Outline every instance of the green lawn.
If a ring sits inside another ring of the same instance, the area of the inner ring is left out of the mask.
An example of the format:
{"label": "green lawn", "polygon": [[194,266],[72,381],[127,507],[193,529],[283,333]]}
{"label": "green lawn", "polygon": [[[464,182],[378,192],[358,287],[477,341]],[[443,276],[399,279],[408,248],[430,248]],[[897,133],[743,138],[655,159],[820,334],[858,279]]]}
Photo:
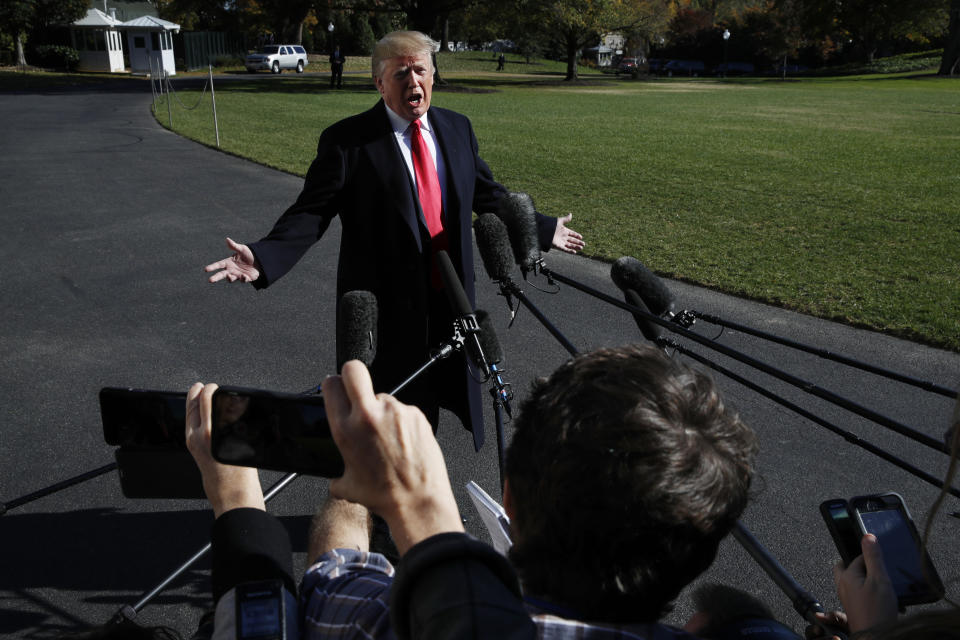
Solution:
{"label": "green lawn", "polygon": [[[474,61],[445,66],[449,88],[435,92],[434,104],[466,113],[473,121],[483,154],[501,183],[530,193],[543,214],[574,215],[573,226],[585,234],[588,255],[611,260],[623,255],[634,256],[659,273],[745,296],[960,351],[960,81],[933,77],[874,76],[793,80],[628,80],[586,71],[573,86],[560,81],[561,66],[521,64],[519,58],[509,60],[506,73],[496,74],[490,54],[473,54]],[[222,149],[302,176],[312,159],[320,131],[334,121],[369,107],[378,99],[366,74],[347,75],[347,89],[330,93],[324,77],[221,82],[216,89]],[[174,111],[175,131],[210,145],[215,142],[210,108]],[[165,103],[155,109],[160,123],[168,123]],[[184,104],[193,105],[199,93],[181,92]]]}

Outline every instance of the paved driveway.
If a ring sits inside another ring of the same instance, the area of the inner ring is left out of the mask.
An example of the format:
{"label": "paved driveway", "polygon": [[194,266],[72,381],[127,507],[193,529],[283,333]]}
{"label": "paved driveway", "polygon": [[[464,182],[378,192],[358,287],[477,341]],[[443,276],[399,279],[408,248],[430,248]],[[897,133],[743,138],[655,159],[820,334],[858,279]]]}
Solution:
{"label": "paved driveway", "polygon": [[[0,335],[4,421],[0,434],[1,500],[9,500],[112,461],[112,449],[103,443],[97,405],[97,390],[112,384],[183,391],[196,379],[295,392],[312,386],[334,369],[333,289],[339,230],[337,224],[291,274],[268,291],[256,292],[248,286],[208,286],[201,266],[225,255],[224,237],[254,241],[297,194],[302,180],[189,142],[161,128],[149,115],[149,85],[129,80],[73,90],[0,95],[0,197],[3,218]],[[106,620],[122,605],[131,604],[207,542],[211,518],[202,501],[130,501],[121,495],[116,475],[110,474],[10,511],[0,519],[0,633],[17,638]],[[882,490],[899,490],[920,520],[937,493],[933,488],[731,381],[719,379],[730,399],[758,431],[762,448],[755,500],[743,520],[801,583],[829,607],[836,605],[829,568],[836,554],[816,511],[820,500]],[[670,283],[680,307],[708,312],[952,387],[960,380],[960,356],[729,297],[679,283]],[[718,339],[934,436],[942,434],[952,401],[773,346],[728,329]],[[508,330],[506,307],[486,280],[479,285],[479,305],[493,314],[507,358],[507,378],[522,397],[530,378],[550,371],[568,355],[526,310]],[[580,350],[640,340],[630,317],[566,286],[555,296],[528,289],[533,299]],[[938,476],[943,474],[945,458],[750,370],[745,375]],[[207,599],[206,563],[202,561],[141,611],[141,622],[170,624],[189,636]],[[708,577],[761,595],[788,623],[800,626],[787,601],[736,543],[728,540]],[[439,434],[457,487],[472,478],[496,494],[497,460],[492,438],[477,456],[466,432],[448,421]],[[301,568],[308,518],[325,494],[325,480],[300,479],[269,506],[291,529]],[[578,257],[549,254],[547,264],[559,272],[615,295],[608,265]],[[932,548],[945,580],[956,577],[960,551],[955,544],[958,520],[941,515]],[[461,491],[457,494],[470,530],[481,536],[480,524]],[[747,370],[698,346],[694,349],[740,371]],[[701,322],[695,329],[713,338],[721,331]],[[685,597],[674,620],[690,613]],[[949,499],[943,511],[957,511],[957,500]],[[488,434],[494,424],[488,407]]]}

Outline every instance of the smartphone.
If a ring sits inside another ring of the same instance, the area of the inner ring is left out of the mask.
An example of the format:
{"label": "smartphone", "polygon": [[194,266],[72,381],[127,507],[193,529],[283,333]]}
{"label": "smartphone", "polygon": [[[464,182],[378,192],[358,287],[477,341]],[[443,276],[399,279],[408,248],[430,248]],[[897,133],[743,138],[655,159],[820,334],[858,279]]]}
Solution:
{"label": "smartphone", "polygon": [[861,554],[861,546],[860,541],[862,536],[858,526],[849,510],[848,502],[844,499],[830,499],[821,503],[819,508],[822,516],[840,555],[844,566],[848,565],[855,558]]}
{"label": "smartphone", "polygon": [[340,477],[344,472],[343,460],[331,436],[323,399],[321,395],[300,395],[224,386],[218,389],[213,396],[212,452],[214,458],[222,463],[325,477]]}
{"label": "smartphone", "polygon": [[122,493],[128,498],[143,499],[192,499],[204,497],[200,472],[185,445],[185,393],[111,387],[100,390],[99,397],[105,443],[119,447],[115,451]]}
{"label": "smartphone", "polygon": [[158,391],[127,388],[106,387],[100,390],[99,398],[105,441],[109,444],[134,449],[185,449],[185,393]]}
{"label": "smartphone", "polygon": [[286,620],[287,616],[285,595],[282,582],[278,580],[253,583],[243,583],[236,587],[235,627],[237,640],[283,640],[287,637]]}
{"label": "smartphone", "polygon": [[929,556],[925,551],[921,554],[921,540],[914,523],[901,496],[895,492],[856,497],[850,500],[850,507],[862,534],[870,533],[876,536],[883,552],[885,564],[901,606],[935,602],[939,600],[943,591],[943,586]]}

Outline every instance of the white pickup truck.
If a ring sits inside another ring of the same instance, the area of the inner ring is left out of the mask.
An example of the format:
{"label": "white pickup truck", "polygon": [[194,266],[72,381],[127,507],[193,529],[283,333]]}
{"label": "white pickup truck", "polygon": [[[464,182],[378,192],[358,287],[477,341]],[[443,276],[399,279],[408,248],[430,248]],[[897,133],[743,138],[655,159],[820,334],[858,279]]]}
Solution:
{"label": "white pickup truck", "polygon": [[260,53],[249,54],[246,59],[245,64],[248,71],[252,73],[261,70],[269,70],[277,75],[285,69],[294,69],[301,74],[308,63],[307,54],[304,48],[299,45],[268,45],[263,47]]}

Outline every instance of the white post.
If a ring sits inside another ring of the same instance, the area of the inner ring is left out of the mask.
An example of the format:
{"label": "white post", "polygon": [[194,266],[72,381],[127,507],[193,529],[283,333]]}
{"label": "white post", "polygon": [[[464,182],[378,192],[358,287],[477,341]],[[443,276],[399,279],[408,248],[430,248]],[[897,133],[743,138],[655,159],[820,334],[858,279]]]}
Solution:
{"label": "white post", "polygon": [[166,87],[166,95],[168,110],[168,114],[169,126],[172,132],[173,127],[172,122],[172,111],[170,91],[169,81],[167,75],[165,68],[161,60],[160,65],[163,70],[162,73]]}
{"label": "white post", "polygon": [[151,88],[152,99],[152,103],[154,108],[156,107],[156,102],[157,96],[154,84],[154,77],[153,72],[152,61],[150,67],[149,81]]}
{"label": "white post", "polygon": [[209,74],[213,111],[217,147],[220,148],[220,141],[216,108],[216,107],[213,78],[212,73],[212,65],[208,63]]}

